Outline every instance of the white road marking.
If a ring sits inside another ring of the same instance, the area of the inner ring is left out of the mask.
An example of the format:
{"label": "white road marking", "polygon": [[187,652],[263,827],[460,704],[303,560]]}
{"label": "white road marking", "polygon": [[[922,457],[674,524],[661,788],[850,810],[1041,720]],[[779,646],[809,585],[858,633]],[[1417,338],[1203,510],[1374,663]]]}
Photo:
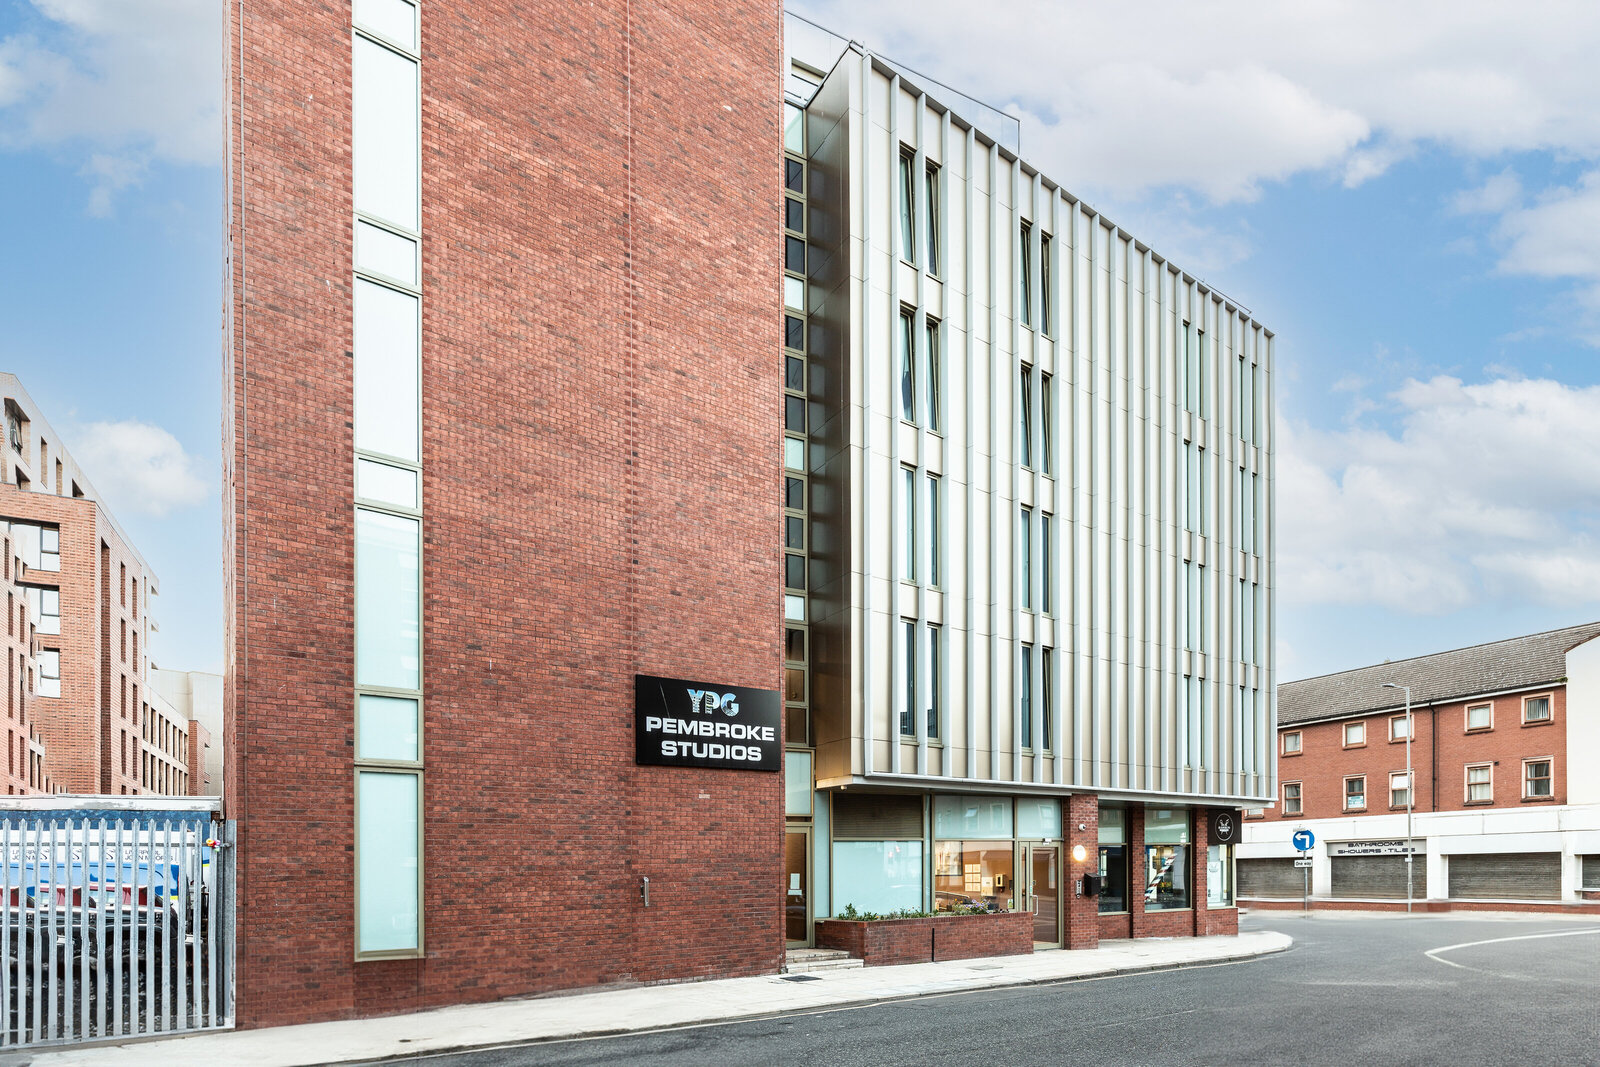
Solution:
{"label": "white road marking", "polygon": [[[1561,937],[1578,936],[1589,934],[1600,934],[1600,927],[1584,930],[1555,932],[1489,939],[1444,946],[1426,951],[1424,955],[1436,962],[1462,969],[1482,973],[1497,974],[1442,958],[1439,954],[1461,949],[1500,943]],[[1496,975],[1502,977],[1517,977],[1509,975]]]}

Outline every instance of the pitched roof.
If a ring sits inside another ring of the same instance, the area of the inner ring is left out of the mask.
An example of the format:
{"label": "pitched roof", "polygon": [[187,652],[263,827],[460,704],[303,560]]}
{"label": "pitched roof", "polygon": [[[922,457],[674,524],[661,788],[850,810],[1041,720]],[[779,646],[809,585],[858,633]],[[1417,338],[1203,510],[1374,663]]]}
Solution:
{"label": "pitched roof", "polygon": [[1458,700],[1481,694],[1529,688],[1563,680],[1566,675],[1565,653],[1600,634],[1600,621],[1586,624],[1280,684],[1277,690],[1278,724],[1351,716],[1403,707],[1402,692],[1382,687],[1385,682],[1411,686],[1413,706]]}

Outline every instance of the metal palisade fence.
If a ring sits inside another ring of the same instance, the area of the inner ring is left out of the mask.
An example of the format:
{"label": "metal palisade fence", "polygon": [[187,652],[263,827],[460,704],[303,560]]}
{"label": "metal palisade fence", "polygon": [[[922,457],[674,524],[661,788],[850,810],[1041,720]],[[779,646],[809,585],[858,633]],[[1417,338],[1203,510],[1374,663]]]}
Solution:
{"label": "metal palisade fence", "polygon": [[4,901],[4,921],[0,925],[0,1003],[6,1011],[0,1049],[180,1034],[233,1026],[234,829],[215,816],[211,798],[153,798],[148,806],[132,807],[133,798],[97,797],[0,798],[0,901]]}

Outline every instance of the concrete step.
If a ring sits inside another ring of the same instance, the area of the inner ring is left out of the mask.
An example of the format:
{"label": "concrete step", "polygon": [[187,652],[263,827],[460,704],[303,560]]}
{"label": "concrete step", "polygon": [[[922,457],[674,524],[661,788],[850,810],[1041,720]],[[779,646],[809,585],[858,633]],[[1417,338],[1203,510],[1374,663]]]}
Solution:
{"label": "concrete step", "polygon": [[785,973],[791,974],[853,969],[861,968],[865,964],[859,959],[853,958],[844,950],[822,949],[792,949],[786,955]]}

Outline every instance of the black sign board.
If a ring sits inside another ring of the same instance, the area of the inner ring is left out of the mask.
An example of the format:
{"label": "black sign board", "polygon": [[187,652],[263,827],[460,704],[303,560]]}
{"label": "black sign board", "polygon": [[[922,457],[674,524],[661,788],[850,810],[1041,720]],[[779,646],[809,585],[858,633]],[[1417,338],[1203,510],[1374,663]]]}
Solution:
{"label": "black sign board", "polygon": [[1209,844],[1237,844],[1241,839],[1241,820],[1239,811],[1230,809],[1213,809],[1210,822]]}
{"label": "black sign board", "polygon": [[782,757],[781,704],[779,692],[641,675],[636,675],[636,764],[645,765],[779,771]]}

